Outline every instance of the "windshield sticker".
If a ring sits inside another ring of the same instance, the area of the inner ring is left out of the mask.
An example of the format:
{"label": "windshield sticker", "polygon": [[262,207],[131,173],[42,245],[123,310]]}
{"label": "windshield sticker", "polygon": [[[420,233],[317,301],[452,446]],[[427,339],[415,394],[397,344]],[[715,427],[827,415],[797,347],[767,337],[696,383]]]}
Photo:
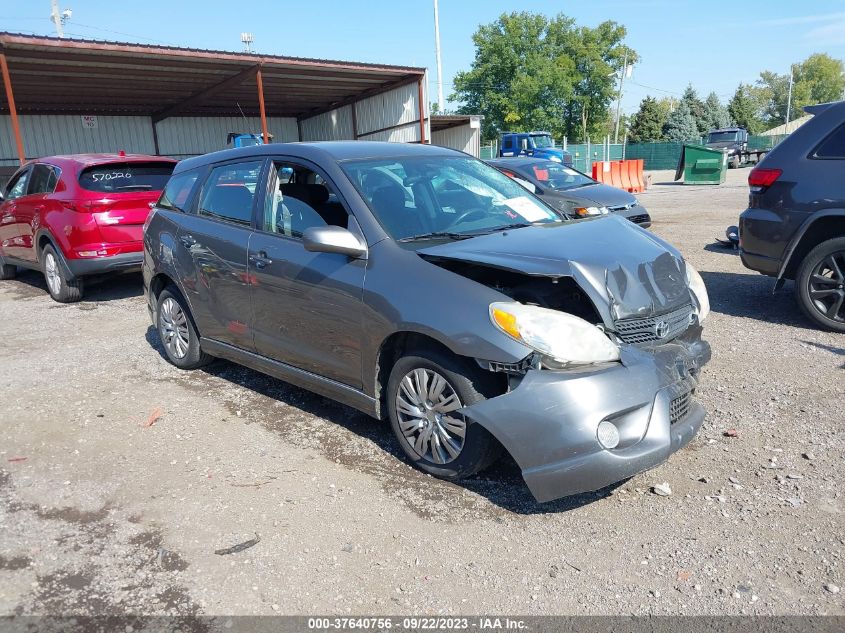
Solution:
{"label": "windshield sticker", "polygon": [[543,181],[547,181],[549,178],[549,173],[548,169],[538,168],[540,167],[534,167],[534,172],[537,179]]}
{"label": "windshield sticker", "polygon": [[563,172],[568,175],[575,176],[579,175],[580,174],[576,171],[572,169],[564,167]]}
{"label": "windshield sticker", "polygon": [[97,182],[114,180],[123,179],[131,179],[133,174],[126,172],[109,172],[107,173],[93,173],[92,176],[93,181]]}
{"label": "windshield sticker", "polygon": [[527,197],[521,196],[505,200],[504,204],[528,221],[532,222],[549,219],[550,215]]}

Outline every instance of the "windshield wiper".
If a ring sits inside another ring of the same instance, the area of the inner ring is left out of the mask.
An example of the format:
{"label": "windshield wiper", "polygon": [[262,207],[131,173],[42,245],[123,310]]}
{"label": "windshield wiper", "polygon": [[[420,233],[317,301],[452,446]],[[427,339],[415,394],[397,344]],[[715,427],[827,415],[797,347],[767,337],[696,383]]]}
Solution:
{"label": "windshield wiper", "polygon": [[467,239],[475,236],[471,234],[451,232],[441,231],[431,232],[414,235],[398,239],[397,242],[402,243],[417,241],[439,239],[443,239],[443,238],[456,240]]}

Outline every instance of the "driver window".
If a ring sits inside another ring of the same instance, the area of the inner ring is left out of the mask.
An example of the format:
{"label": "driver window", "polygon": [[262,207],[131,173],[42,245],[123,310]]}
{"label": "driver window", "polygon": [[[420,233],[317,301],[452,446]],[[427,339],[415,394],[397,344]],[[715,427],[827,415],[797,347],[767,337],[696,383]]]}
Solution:
{"label": "driver window", "polygon": [[288,162],[275,162],[270,177],[269,188],[264,207],[263,230],[270,233],[276,233],[292,237],[301,237],[306,228],[334,225],[346,228],[348,224],[348,213],[328,181],[312,170],[299,164]]}
{"label": "driver window", "polygon": [[9,183],[6,196],[6,200],[12,200],[26,195],[27,187],[32,169],[28,169],[21,173]]}

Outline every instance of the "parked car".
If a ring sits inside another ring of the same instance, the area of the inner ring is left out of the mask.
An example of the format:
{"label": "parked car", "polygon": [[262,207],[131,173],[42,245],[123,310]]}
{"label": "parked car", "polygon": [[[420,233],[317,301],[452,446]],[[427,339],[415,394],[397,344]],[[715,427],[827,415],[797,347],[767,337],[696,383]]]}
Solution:
{"label": "parked car", "polygon": [[16,274],[18,266],[42,271],[51,297],[60,302],[78,301],[83,297],[85,279],[92,275],[140,269],[142,258],[142,226],[176,164],[173,159],[143,155],[121,154],[86,154],[55,156],[35,160],[21,167],[10,179],[0,202],[0,279],[12,279]]}
{"label": "parked car", "polygon": [[648,212],[633,195],[621,189],[598,182],[573,168],[547,160],[530,158],[506,158],[486,161],[509,176],[531,184],[534,193],[540,197],[552,207],[572,218],[580,218],[611,213],[617,214],[647,229],[652,223]]}
{"label": "parked car", "polygon": [[614,215],[570,222],[501,172],[465,154],[435,146],[363,142],[264,145],[223,151],[180,162],[145,227],[143,278],[149,310],[169,361],[181,369],[197,368],[220,356],[350,405],[374,417],[388,419],[403,451],[421,470],[449,480],[470,476],[494,462],[502,447],[515,458],[532,493],[541,501],[601,488],[658,464],[690,441],[702,423],[705,411],[693,398],[701,366],[710,359],[710,347],[700,336],[710,306],[702,279],[671,245]]}
{"label": "parked car", "polygon": [[761,163],[750,172],[748,180],[750,186],[749,207],[740,215],[740,253],[743,264],[751,269],[776,278],[776,288],[780,288],[786,279],[794,280],[797,301],[807,316],[818,325],[839,332],[845,332],[845,175],[845,101],[806,107],[804,111],[816,115],[768,153]]}
{"label": "parked car", "polygon": [[498,157],[528,157],[541,158],[569,166],[573,164],[571,153],[562,148],[556,147],[550,132],[540,131],[530,132],[503,132],[500,138]]}

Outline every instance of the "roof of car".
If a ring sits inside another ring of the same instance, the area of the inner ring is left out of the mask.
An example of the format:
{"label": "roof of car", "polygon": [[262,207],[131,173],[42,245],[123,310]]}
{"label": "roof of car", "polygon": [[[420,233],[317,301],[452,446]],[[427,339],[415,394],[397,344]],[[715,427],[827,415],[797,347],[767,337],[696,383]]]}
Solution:
{"label": "roof of car", "polygon": [[99,153],[84,153],[78,154],[56,155],[39,158],[30,162],[75,164],[81,167],[110,163],[141,162],[165,162],[176,163],[176,160],[168,157],[139,154]]}
{"label": "roof of car", "polygon": [[326,159],[336,161],[431,156],[466,156],[463,153],[439,146],[415,144],[367,141],[325,141],[319,142],[274,143],[219,151],[180,161],[177,171],[182,171],[209,164],[241,158],[262,157],[270,155],[283,155],[317,161]]}

